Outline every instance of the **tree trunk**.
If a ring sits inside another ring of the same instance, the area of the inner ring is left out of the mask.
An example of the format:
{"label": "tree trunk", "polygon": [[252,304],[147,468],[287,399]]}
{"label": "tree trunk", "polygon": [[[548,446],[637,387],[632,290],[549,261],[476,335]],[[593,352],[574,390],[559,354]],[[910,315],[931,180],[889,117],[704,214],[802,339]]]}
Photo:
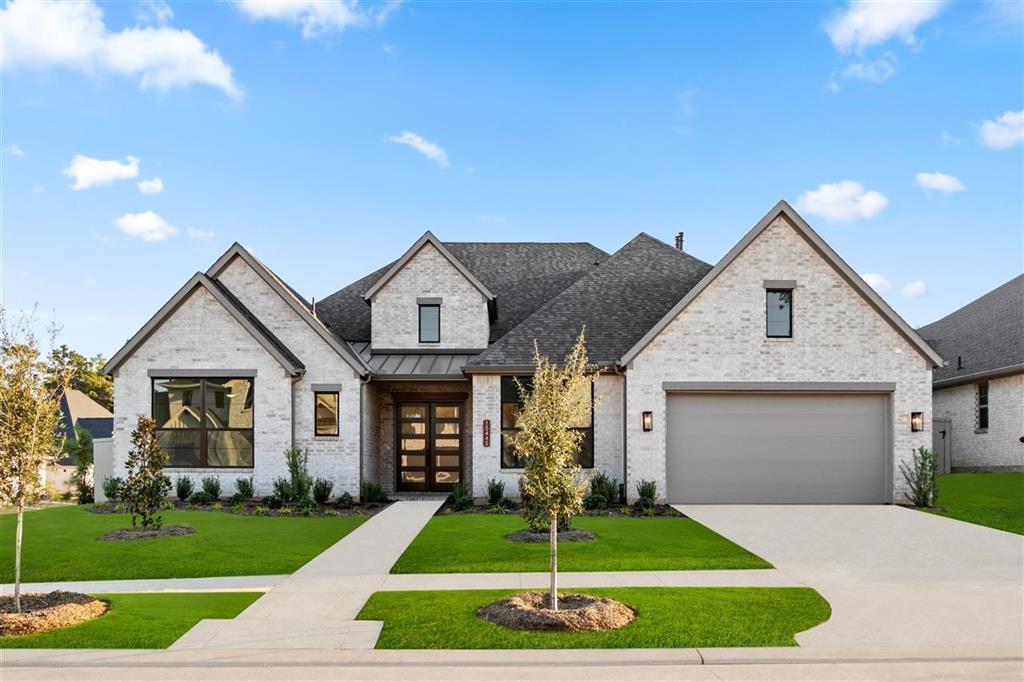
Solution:
{"label": "tree trunk", "polygon": [[21,556],[23,529],[23,522],[24,500],[21,496],[18,501],[17,512],[17,516],[15,558],[15,575],[14,596],[16,609],[18,613],[22,613],[20,595],[21,567]]}
{"label": "tree trunk", "polygon": [[552,515],[550,523],[549,537],[550,553],[550,609],[558,611],[557,578],[557,530],[558,526],[557,515]]}

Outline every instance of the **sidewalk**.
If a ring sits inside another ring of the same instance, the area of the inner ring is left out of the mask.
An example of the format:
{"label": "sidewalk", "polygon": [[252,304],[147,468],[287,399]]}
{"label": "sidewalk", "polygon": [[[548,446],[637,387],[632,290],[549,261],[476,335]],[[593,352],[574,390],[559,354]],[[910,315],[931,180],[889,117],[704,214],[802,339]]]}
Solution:
{"label": "sidewalk", "polygon": [[[266,592],[289,576],[286,575],[270,575],[266,576],[240,576],[193,578],[115,580],[105,581],[84,581],[33,583],[22,583],[22,593],[37,592],[47,592],[58,590],[87,593],[135,593],[190,592]],[[1,584],[0,595],[13,595],[13,584]]]}

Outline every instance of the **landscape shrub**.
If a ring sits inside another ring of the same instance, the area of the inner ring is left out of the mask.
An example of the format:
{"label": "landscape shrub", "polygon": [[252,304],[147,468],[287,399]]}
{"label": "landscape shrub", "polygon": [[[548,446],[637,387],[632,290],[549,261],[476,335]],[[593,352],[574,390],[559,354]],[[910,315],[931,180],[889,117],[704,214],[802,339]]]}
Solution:
{"label": "landscape shrub", "polygon": [[344,492],[336,498],[336,505],[340,508],[347,509],[351,509],[354,505],[354,500],[352,495],[348,492]]}
{"label": "landscape shrub", "polygon": [[653,509],[657,495],[657,485],[655,481],[643,480],[638,482],[636,487],[638,495],[638,499],[637,503],[641,509]]}
{"label": "landscape shrub", "polygon": [[365,504],[377,504],[387,502],[387,498],[381,485],[375,482],[369,481],[364,481],[361,486],[360,491],[361,500]]}
{"label": "landscape shrub", "polygon": [[221,494],[221,484],[219,478],[212,476],[208,476],[201,479],[201,484],[202,490],[215,499],[219,498]]}
{"label": "landscape shrub", "polygon": [[109,476],[104,479],[102,486],[104,493],[108,500],[112,502],[120,499],[121,491],[124,482],[122,478],[114,476]]}
{"label": "landscape shrub", "polygon": [[608,501],[602,494],[593,492],[584,497],[584,505],[587,510],[603,510],[608,508]]}
{"label": "landscape shrub", "polygon": [[314,501],[319,505],[325,505],[328,501],[333,490],[333,482],[323,478],[317,478],[313,485],[312,492]]}
{"label": "landscape shrub", "polygon": [[492,478],[487,481],[487,495],[489,504],[496,506],[501,505],[504,501],[505,497],[504,493],[505,487],[505,483]]}
{"label": "landscape shrub", "polygon": [[469,492],[465,484],[461,481],[456,483],[447,498],[446,503],[453,511],[461,511],[471,509],[474,503],[473,497]]}
{"label": "landscape shrub", "polygon": [[275,494],[270,495],[263,498],[262,499],[267,509],[275,510],[279,509],[283,506],[283,502],[279,495]]}
{"label": "landscape shrub", "polygon": [[599,472],[592,477],[590,481],[590,495],[601,495],[609,506],[619,500],[620,488],[619,481],[604,472]]}
{"label": "landscape shrub", "polygon": [[126,463],[128,474],[126,480],[121,487],[120,496],[124,502],[131,517],[133,529],[140,521],[143,528],[161,528],[162,520],[159,512],[172,485],[170,478],[163,472],[168,460],[168,455],[159,445],[157,441],[155,420],[140,416],[131,435],[131,446]]}
{"label": "landscape shrub", "polygon": [[175,481],[175,494],[178,499],[183,502],[187,502],[193,493],[194,491],[194,484],[191,478],[186,476],[178,476]]}
{"label": "landscape shrub", "polygon": [[205,490],[197,490],[188,498],[188,502],[193,505],[212,505],[216,500],[210,493]]}
{"label": "landscape shrub", "polygon": [[240,477],[235,480],[236,495],[238,499],[246,501],[251,500],[254,496],[254,483],[252,477]]}
{"label": "landscape shrub", "polygon": [[908,489],[908,496],[916,507],[933,507],[937,503],[938,493],[936,478],[938,467],[938,459],[936,454],[923,447],[913,451],[910,466],[905,462],[901,462],[899,468]]}

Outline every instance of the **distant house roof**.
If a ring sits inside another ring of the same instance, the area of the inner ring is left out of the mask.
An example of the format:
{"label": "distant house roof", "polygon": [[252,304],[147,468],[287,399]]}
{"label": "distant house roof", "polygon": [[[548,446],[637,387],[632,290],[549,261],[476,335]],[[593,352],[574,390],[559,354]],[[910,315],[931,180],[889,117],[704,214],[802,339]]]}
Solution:
{"label": "distant house roof", "polygon": [[564,357],[585,325],[588,354],[593,363],[612,366],[693,287],[713,266],[642,232],[624,246],[539,308],[469,364],[467,371],[479,370],[489,366],[532,365],[535,339],[542,354],[556,358]]}
{"label": "distant house roof", "polygon": [[[608,256],[605,252],[589,243],[560,243],[442,242],[449,252],[495,296],[497,318],[491,324],[491,341],[498,339],[543,304],[570,285]],[[339,337],[353,342],[370,341],[371,309],[363,297],[398,261],[394,261],[316,303],[316,315]]]}
{"label": "distant house roof", "polygon": [[[108,410],[84,393],[76,389],[67,389],[61,397],[61,413],[65,439],[76,440],[75,425],[83,428],[91,434],[93,438],[111,438],[113,429],[113,414]],[[65,466],[74,465],[74,459],[65,455],[58,460],[58,464]]]}
{"label": "distant house roof", "polygon": [[934,370],[933,381],[937,387],[966,383],[1009,373],[1024,372],[1024,273],[943,318],[921,328],[917,331],[936,348],[947,364]]}

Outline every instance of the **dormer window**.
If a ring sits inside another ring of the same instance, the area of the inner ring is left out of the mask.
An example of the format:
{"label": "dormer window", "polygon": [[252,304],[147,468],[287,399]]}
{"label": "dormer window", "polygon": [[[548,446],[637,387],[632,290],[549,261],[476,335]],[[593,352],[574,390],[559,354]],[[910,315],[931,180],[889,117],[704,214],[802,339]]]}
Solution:
{"label": "dormer window", "polygon": [[418,339],[420,343],[440,343],[440,301],[434,302],[419,302],[419,337]]}

